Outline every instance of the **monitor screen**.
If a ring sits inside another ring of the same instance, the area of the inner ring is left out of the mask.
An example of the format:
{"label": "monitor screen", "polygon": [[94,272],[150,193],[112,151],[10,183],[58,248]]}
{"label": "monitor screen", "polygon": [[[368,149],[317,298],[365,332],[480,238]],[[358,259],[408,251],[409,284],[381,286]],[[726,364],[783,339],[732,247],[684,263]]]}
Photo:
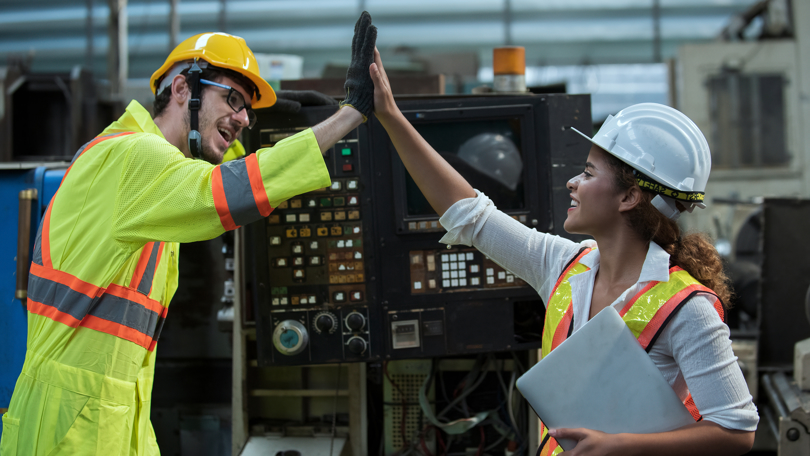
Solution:
{"label": "monitor screen", "polygon": [[[424,139],[468,181],[474,188],[486,194],[498,208],[505,211],[525,209],[524,188],[524,156],[521,127],[521,117],[512,117],[481,120],[459,120],[424,123],[415,122],[414,126]],[[406,170],[405,181],[407,216],[412,217],[437,215]]]}

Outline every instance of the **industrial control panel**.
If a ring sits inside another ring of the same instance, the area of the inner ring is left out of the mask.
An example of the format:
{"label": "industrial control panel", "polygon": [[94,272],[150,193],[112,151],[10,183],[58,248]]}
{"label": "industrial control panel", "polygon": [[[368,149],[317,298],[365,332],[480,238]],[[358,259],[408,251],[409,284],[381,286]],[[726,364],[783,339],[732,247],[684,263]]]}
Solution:
{"label": "industrial control panel", "polygon": [[[471,246],[448,246],[439,242],[445,232],[437,216],[408,174],[382,125],[373,116],[323,154],[332,182],[332,186],[294,197],[276,207],[268,218],[245,227],[245,292],[256,325],[258,365],[291,365],[415,358],[536,348],[540,345],[545,305],[532,287]],[[586,95],[525,95],[514,96],[417,98],[396,100],[400,108],[419,133],[477,189],[487,194],[499,209],[531,229],[565,235],[561,227],[569,201],[565,182],[583,166],[589,147],[569,127],[590,131],[590,98]],[[305,107],[295,114],[259,110],[257,126],[246,135],[245,146],[250,154],[322,122],[336,111],[336,107]]]}
{"label": "industrial control panel", "polygon": [[[374,318],[368,306],[375,301],[374,289],[367,285],[374,278],[367,273],[377,267],[373,258],[372,219],[369,215],[370,189],[366,172],[368,153],[361,127],[350,132],[323,155],[331,180],[331,186],[292,198],[278,205],[266,219],[246,227],[247,248],[245,254],[251,276],[248,280],[247,292],[252,301],[257,329],[258,359],[260,365],[360,361],[379,357],[379,351],[370,338],[370,319]],[[283,117],[259,111],[259,121],[244,142],[249,151],[269,147],[318,123],[334,113],[334,107],[304,108],[299,116]]]}

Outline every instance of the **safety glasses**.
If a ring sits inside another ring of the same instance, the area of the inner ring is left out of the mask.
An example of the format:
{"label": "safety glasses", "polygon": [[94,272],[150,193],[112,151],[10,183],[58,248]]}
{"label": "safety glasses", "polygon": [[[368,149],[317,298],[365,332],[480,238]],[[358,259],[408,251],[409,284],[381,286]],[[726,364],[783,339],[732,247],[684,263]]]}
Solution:
{"label": "safety glasses", "polygon": [[255,124],[257,119],[254,111],[247,107],[247,105],[243,96],[239,91],[232,87],[214,82],[210,80],[200,79],[200,83],[220,88],[229,90],[227,97],[227,102],[234,112],[239,113],[244,109],[246,110],[249,122],[248,127],[250,130]]}

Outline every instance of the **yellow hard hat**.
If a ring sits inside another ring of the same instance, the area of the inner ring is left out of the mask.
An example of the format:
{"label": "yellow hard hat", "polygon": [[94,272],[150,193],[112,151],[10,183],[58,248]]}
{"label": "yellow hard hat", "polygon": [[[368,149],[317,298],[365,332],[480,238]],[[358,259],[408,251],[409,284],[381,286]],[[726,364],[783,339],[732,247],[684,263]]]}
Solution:
{"label": "yellow hard hat", "polygon": [[243,38],[225,33],[215,32],[199,34],[185,40],[181,43],[171,52],[162,66],[151,75],[150,84],[151,92],[156,93],[159,80],[178,62],[189,61],[198,58],[220,68],[228,69],[242,74],[254,83],[257,89],[253,97],[251,105],[253,109],[263,108],[272,106],[276,101],[276,96],[271,86],[260,75],[258,64],[254,55]]}

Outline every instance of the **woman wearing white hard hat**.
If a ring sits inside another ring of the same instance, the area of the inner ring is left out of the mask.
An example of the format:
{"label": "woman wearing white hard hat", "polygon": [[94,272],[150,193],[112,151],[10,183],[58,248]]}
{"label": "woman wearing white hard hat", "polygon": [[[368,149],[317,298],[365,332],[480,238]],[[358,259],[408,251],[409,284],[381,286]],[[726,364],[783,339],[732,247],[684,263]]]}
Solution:
{"label": "woman wearing white hard hat", "polygon": [[676,222],[681,213],[704,207],[703,197],[712,161],[705,138],[691,120],[677,110],[661,105],[648,103],[630,106],[608,120],[594,137],[584,171],[567,182],[572,201],[564,226],[567,232],[591,235],[594,239],[580,243],[532,230],[496,209],[487,196],[473,189],[409,124],[395,104],[378,53],[370,69],[375,85],[375,114],[387,131],[411,176],[439,215],[447,233],[442,239],[443,243],[471,245],[535,287],[547,306],[542,348],[544,356],[604,308],[614,306],[697,422],[673,431],[651,434],[609,434],[586,429],[543,429],[539,454],[552,455],[563,452],[554,439],[572,439],[578,442],[570,455],[649,454],[739,455],[751,450],[759,417],[731,347],[728,328],[723,321],[723,305],[730,295],[718,253],[704,236],[697,234],[682,235]]}

